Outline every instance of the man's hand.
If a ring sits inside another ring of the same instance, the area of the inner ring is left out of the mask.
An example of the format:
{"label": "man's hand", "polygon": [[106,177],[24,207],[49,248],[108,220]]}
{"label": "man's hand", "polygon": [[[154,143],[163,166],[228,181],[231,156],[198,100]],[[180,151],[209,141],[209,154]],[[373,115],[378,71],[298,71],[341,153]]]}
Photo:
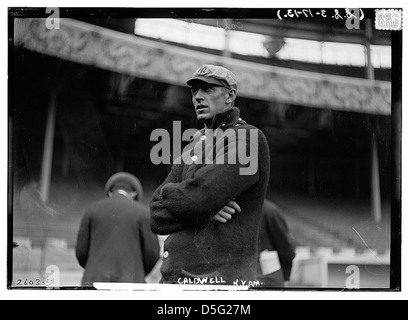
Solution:
{"label": "man's hand", "polygon": [[221,211],[217,213],[213,219],[214,220],[221,223],[227,223],[230,219],[231,221],[232,215],[233,215],[237,212],[241,212],[241,208],[240,207],[236,202],[232,201],[230,201]]}

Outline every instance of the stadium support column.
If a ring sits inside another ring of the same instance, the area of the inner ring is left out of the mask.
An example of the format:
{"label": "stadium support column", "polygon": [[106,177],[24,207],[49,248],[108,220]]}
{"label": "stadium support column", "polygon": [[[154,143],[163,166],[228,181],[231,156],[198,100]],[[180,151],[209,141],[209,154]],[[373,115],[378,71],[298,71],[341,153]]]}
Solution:
{"label": "stadium support column", "polygon": [[[372,212],[374,220],[378,224],[382,219],[381,196],[380,177],[380,173],[378,151],[378,147],[376,119],[373,119],[372,123],[369,127],[371,139],[371,194]],[[367,78],[371,81],[375,81],[375,76],[374,69],[372,64],[371,51],[372,27],[373,22],[371,19],[366,21],[366,50]]]}
{"label": "stadium support column", "polygon": [[40,187],[40,191],[41,199],[43,203],[47,203],[49,199],[50,186],[51,180],[54,141],[55,129],[56,105],[57,95],[54,89],[50,94],[50,100],[47,118],[46,128],[44,141],[42,163],[41,176]]}
{"label": "stadium support column", "polygon": [[378,158],[377,135],[374,128],[371,137],[371,184],[372,209],[375,222],[377,223],[381,222],[382,217],[381,206],[381,198],[380,179],[379,158]]}

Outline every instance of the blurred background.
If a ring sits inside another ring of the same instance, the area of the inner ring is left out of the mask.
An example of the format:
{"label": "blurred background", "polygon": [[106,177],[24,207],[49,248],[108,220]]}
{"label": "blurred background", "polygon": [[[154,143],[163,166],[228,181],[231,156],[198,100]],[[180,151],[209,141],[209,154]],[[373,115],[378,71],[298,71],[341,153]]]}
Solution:
{"label": "blurred background", "polygon": [[[157,142],[150,142],[150,133],[159,127],[172,131],[173,121],[182,121],[182,129],[199,128],[192,106],[190,92],[185,82],[199,66],[205,63],[224,65],[237,74],[239,90],[237,102],[242,118],[261,129],[268,139],[271,155],[271,172],[268,198],[282,208],[298,249],[290,285],[295,287],[342,288],[346,286],[348,265],[357,265],[360,270],[360,287],[365,288],[388,288],[390,284],[391,206],[393,185],[391,97],[391,33],[375,30],[373,20],[362,20],[360,29],[348,30],[343,20],[209,19],[61,18],[58,28],[50,29],[43,18],[14,18],[14,45],[10,62],[10,144],[12,239],[20,245],[12,251],[12,286],[24,286],[24,280],[43,278],[48,265],[59,266],[61,286],[79,286],[83,271],[75,259],[74,249],[79,223],[88,205],[104,196],[103,189],[106,180],[116,171],[129,171],[140,179],[145,189],[144,203],[148,205],[152,193],[166,177],[169,167],[164,165],[154,166],[150,159],[150,150]],[[147,281],[158,282],[154,275]]]}

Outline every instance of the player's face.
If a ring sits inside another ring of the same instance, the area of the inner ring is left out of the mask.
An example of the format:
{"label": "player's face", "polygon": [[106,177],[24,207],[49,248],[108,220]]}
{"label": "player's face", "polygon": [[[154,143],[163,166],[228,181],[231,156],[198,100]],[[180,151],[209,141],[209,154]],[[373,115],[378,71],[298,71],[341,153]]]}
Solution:
{"label": "player's face", "polygon": [[192,97],[192,101],[196,111],[197,119],[206,122],[211,121],[215,115],[224,111],[228,105],[227,100],[229,96],[227,88],[220,86],[205,83],[205,82],[198,81],[191,86]]}

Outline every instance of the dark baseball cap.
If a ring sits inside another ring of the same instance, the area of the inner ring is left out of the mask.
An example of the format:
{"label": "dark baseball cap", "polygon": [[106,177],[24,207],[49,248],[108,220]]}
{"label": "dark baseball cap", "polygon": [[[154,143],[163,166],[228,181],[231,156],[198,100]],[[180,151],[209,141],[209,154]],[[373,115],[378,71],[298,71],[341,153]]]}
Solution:
{"label": "dark baseball cap", "polygon": [[188,86],[192,86],[195,81],[201,81],[205,82],[209,84],[217,85],[226,87],[230,89],[234,89],[237,90],[237,83],[236,76],[229,70],[225,68],[220,66],[210,65],[203,65],[194,73],[192,78],[187,81]]}

